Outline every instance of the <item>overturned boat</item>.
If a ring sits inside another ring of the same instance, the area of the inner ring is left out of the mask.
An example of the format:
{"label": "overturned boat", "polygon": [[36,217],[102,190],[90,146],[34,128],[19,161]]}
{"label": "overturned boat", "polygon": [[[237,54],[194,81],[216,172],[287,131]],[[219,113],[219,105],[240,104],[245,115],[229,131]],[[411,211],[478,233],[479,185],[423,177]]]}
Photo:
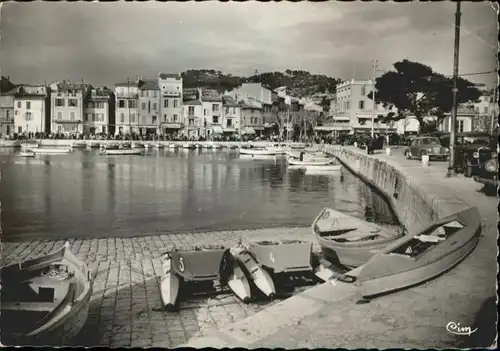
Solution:
{"label": "overturned boat", "polygon": [[339,264],[348,267],[357,267],[362,265],[368,261],[374,254],[392,242],[404,236],[401,230],[390,230],[374,223],[364,221],[329,208],[324,208],[316,218],[312,225],[312,230],[326,259],[335,264]]}
{"label": "overturned boat", "polygon": [[9,265],[1,269],[1,307],[0,322],[2,343],[9,345],[68,345],[71,341],[81,330],[86,322],[89,309],[89,302],[92,291],[92,281],[90,272],[85,263],[72,254],[69,243],[67,241],[62,248],[54,252],[38,258],[28,260],[18,264]]}
{"label": "overturned boat", "polygon": [[465,210],[439,220],[435,222],[417,235],[408,235],[398,240],[381,250],[366,263],[355,280],[363,297],[372,297],[410,287],[432,279],[454,267],[468,255],[474,249],[478,242],[481,229],[480,215],[476,207]]}
{"label": "overturned boat", "polygon": [[242,266],[246,272],[257,289],[259,290],[270,299],[274,298],[276,294],[276,289],[272,278],[268,272],[262,267],[248,250],[244,247],[240,245],[241,246],[234,247],[230,249],[231,254]]}
{"label": "overturned boat", "polygon": [[205,247],[196,247],[192,249],[175,249],[163,255],[163,274],[161,286],[161,296],[164,307],[168,310],[173,310],[177,309],[178,305],[179,292],[183,284],[189,283],[193,284],[200,283],[212,283],[217,280],[223,284],[227,284],[236,296],[247,303],[250,299],[251,295],[247,279],[243,273],[234,266],[234,261],[231,256],[229,250],[221,246],[207,246]]}

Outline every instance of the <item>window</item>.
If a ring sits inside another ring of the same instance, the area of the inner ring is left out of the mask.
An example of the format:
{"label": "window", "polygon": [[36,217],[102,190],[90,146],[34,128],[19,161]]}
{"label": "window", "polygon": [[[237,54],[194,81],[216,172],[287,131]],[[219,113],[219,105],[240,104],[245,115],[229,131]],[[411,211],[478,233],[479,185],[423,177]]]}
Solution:
{"label": "window", "polygon": [[204,109],[204,116],[208,115],[207,114],[207,109]]}
{"label": "window", "polygon": [[120,116],[120,122],[123,123],[124,123],[124,113],[121,113]]}
{"label": "window", "polygon": [[346,103],[346,110],[349,110],[350,108],[350,103],[348,100]]}
{"label": "window", "polygon": [[152,124],[156,124],[157,122],[157,117],[156,116],[152,116]]}
{"label": "window", "polygon": [[189,119],[189,125],[192,126],[194,125],[194,119]]}
{"label": "window", "polygon": [[167,114],[164,114],[164,122],[168,121],[167,120]]}
{"label": "window", "polygon": [[125,100],[118,100],[118,107],[121,108],[125,108]]}
{"label": "window", "polygon": [[232,127],[232,121],[233,120],[229,119],[227,121],[227,126],[228,128]]}
{"label": "window", "polygon": [[236,109],[237,108],[233,107],[233,114],[236,114]]}
{"label": "window", "polygon": [[138,103],[137,102],[136,100],[129,100],[128,105],[129,108],[137,108]]}
{"label": "window", "polygon": [[464,120],[458,120],[457,122],[458,132],[464,132]]}
{"label": "window", "polygon": [[20,108],[21,108],[21,101],[18,101],[17,103],[17,107]]}
{"label": "window", "polygon": [[174,108],[178,107],[178,100],[174,99],[176,100],[173,100],[173,106]]}
{"label": "window", "polygon": [[144,116],[142,116],[142,124],[145,125],[146,123],[146,117]]}
{"label": "window", "polygon": [[68,107],[77,107],[78,105],[78,100],[76,99],[68,99]]}
{"label": "window", "polygon": [[188,115],[190,116],[194,116],[194,108],[195,110],[194,106],[189,106],[188,109]]}
{"label": "window", "polygon": [[164,101],[164,107],[167,108],[168,108],[168,101],[166,98]]}
{"label": "window", "polygon": [[179,115],[175,114],[173,116],[173,122],[177,122],[177,118],[178,116]]}
{"label": "window", "polygon": [[486,114],[488,113],[488,108],[486,105],[483,110],[483,113]]}
{"label": "window", "polygon": [[[62,98],[56,98],[55,101],[55,106],[58,107],[64,107],[65,103],[64,104],[65,100]],[[91,105],[91,103],[88,104]],[[90,105],[89,107],[91,107]]]}
{"label": "window", "polygon": [[70,118],[71,120],[75,120],[75,113],[76,112],[72,111],[70,113]]}
{"label": "window", "polygon": [[358,102],[358,107],[360,110],[364,110],[364,101],[362,100]]}
{"label": "window", "polygon": [[31,102],[30,101],[26,101],[26,109],[28,109],[28,111],[31,107]]}
{"label": "window", "polygon": [[62,113],[63,112],[59,111],[57,113],[57,118],[58,120],[62,120]]}
{"label": "window", "polygon": [[365,86],[362,86],[361,89],[361,96],[365,96],[366,92]]}
{"label": "window", "polygon": [[141,105],[141,109],[144,110],[146,109],[146,103],[143,102]]}
{"label": "window", "polygon": [[212,104],[212,108],[213,112],[219,112],[219,105],[217,104]]}
{"label": "window", "polygon": [[10,115],[10,111],[8,110],[6,110],[6,118],[9,119]]}
{"label": "window", "polygon": [[214,124],[218,124],[218,116],[213,116],[213,122]]}
{"label": "window", "polygon": [[22,127],[18,127],[18,133],[21,134],[22,132]]}
{"label": "window", "polygon": [[94,108],[94,103],[90,101],[90,102],[87,103],[87,108]]}
{"label": "window", "polygon": [[105,102],[101,101],[102,102],[97,102],[97,108],[101,109],[105,108]]}
{"label": "window", "polygon": [[230,110],[229,107],[226,107],[225,109],[225,113],[227,114],[231,113],[228,111]]}
{"label": "window", "polygon": [[153,110],[157,110],[157,103],[153,103],[153,107],[152,108]]}
{"label": "window", "polygon": [[130,116],[131,123],[135,123],[136,116],[135,113],[131,113]]}
{"label": "window", "polygon": [[31,112],[26,112],[25,115],[25,120],[28,121],[32,120],[32,116]]}

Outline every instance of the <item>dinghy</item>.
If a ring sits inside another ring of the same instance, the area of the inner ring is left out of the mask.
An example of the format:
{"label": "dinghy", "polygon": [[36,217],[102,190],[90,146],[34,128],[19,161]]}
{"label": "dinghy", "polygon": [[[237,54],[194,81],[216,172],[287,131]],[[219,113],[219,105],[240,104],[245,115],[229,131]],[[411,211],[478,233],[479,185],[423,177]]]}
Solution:
{"label": "dinghy", "polygon": [[232,270],[231,274],[225,283],[236,297],[245,303],[249,303],[251,299],[251,290],[249,282],[241,267],[239,261],[231,258],[232,264]]}
{"label": "dinghy", "polygon": [[308,166],[306,167],[315,166],[327,166],[334,165],[334,159],[317,160],[311,159],[313,160],[306,160],[302,161],[292,158],[288,158],[287,161],[289,165],[300,166]]}
{"label": "dinghy", "polygon": [[195,145],[190,143],[186,143],[182,145],[182,148],[185,149],[195,149]]}
{"label": "dinghy", "polygon": [[334,210],[329,208],[324,208],[316,218],[312,225],[312,230],[319,244],[326,259],[334,264],[338,264],[349,267],[357,267],[362,265],[368,261],[372,256],[387,245],[403,236],[401,229],[398,227],[393,229],[385,228],[374,223],[367,222]]}
{"label": "dinghy", "polygon": [[159,143],[157,143],[153,146],[157,149],[164,148],[164,145]]}
{"label": "dinghy", "polygon": [[373,297],[378,295],[411,287],[434,278],[454,267],[466,257],[477,245],[481,229],[480,215],[477,208],[473,207],[436,221],[417,235],[407,235],[384,248],[367,262],[356,279],[356,283],[359,287],[363,297]]}
{"label": "dinghy", "polygon": [[71,147],[76,148],[82,149],[87,147],[87,145],[86,141],[82,141],[84,140],[80,141],[76,141],[71,144]]}
{"label": "dinghy", "polygon": [[271,277],[267,271],[259,265],[255,259],[247,249],[241,246],[231,248],[231,253],[236,260],[241,263],[244,268],[257,288],[268,297],[272,299],[275,295],[276,291],[274,283]]}
{"label": "dinghy", "polygon": [[179,146],[178,144],[170,143],[168,146],[169,149],[175,149],[179,147]]}
{"label": "dinghy", "polygon": [[169,252],[162,254],[162,262],[163,276],[162,276],[160,293],[164,308],[168,311],[174,311],[177,306],[177,300],[179,292],[181,282],[179,277],[172,270],[172,264],[171,257]]}
{"label": "dinghy", "polygon": [[1,306],[0,323],[2,344],[19,346],[26,345],[40,346],[45,345],[68,345],[73,338],[80,332],[86,322],[89,309],[89,302],[92,291],[92,281],[90,272],[85,263],[72,254],[69,243],[66,242],[63,247],[54,252],[38,258],[28,260],[18,264],[14,264],[1,268]]}
{"label": "dinghy", "polygon": [[58,148],[51,148],[35,147],[37,148],[33,148],[29,149],[34,152],[36,153],[34,154],[68,154],[72,152],[72,149],[70,148],[62,148],[64,147]]}
{"label": "dinghy", "polygon": [[33,157],[35,156],[35,152],[32,151],[28,149],[24,150],[23,149],[20,153],[20,156],[23,157]]}
{"label": "dinghy", "polygon": [[131,148],[136,149],[141,149],[145,148],[145,145],[142,143],[138,142],[134,142],[131,144]]}
{"label": "dinghy", "polygon": [[104,155],[110,155],[108,156],[115,155],[140,155],[144,152],[140,149],[131,149],[124,148],[120,149],[108,149],[102,150],[101,154]]}

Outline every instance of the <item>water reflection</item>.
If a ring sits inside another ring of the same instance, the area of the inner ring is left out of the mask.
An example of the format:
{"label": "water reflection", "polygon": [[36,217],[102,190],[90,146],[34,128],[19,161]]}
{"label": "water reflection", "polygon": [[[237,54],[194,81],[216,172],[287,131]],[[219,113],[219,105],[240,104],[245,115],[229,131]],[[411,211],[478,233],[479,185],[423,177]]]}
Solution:
{"label": "water reflection", "polygon": [[323,207],[332,207],[358,217],[383,222],[394,222],[394,216],[382,198],[349,172],[343,170],[343,181],[338,173],[330,175],[308,175],[299,170],[288,171],[283,159],[262,160],[240,159],[237,152],[206,150],[189,150],[153,149],[146,151],[146,156],[132,156],[110,157],[100,156],[96,150],[80,150],[68,155],[48,155],[31,159],[23,159],[13,152],[0,152],[0,165],[2,172],[0,191],[3,206],[2,223],[4,239],[88,237],[135,236],[159,233],[205,230],[246,229],[262,227],[308,225]]}

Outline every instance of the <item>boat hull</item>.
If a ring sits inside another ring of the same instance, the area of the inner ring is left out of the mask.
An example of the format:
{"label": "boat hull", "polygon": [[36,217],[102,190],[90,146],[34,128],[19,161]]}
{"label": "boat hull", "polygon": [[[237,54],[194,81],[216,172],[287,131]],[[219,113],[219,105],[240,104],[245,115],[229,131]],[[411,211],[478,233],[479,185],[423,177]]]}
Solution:
{"label": "boat hull", "polygon": [[0,147],[12,147],[16,148],[17,147],[21,147],[21,141],[19,140],[10,140],[0,139]]}
{"label": "boat hull", "polygon": [[251,288],[248,280],[240,266],[237,260],[233,260],[232,272],[227,281],[227,285],[234,295],[239,299],[245,303],[249,303],[251,300]]}
{"label": "boat hull", "polygon": [[275,152],[267,150],[259,149],[240,149],[240,154],[244,155],[261,156],[275,156],[276,154]]}
{"label": "boat hull", "polygon": [[35,153],[32,151],[26,150],[28,151],[21,151],[20,156],[23,157],[35,157]]}
{"label": "boat hull", "polygon": [[[55,264],[63,264],[68,266],[74,274],[73,283],[76,287],[75,296],[69,295],[46,316],[42,318],[43,322],[38,322],[35,329],[24,332],[20,335],[9,335],[4,323],[13,323],[13,319],[8,317],[9,308],[6,300],[2,298],[2,314],[0,318],[5,317],[8,321],[2,320],[2,343],[6,345],[27,346],[56,345],[61,346],[71,344],[84,326],[87,320],[92,292],[92,277],[86,264],[73,255],[67,241],[61,249],[45,256],[26,261],[18,265],[12,265],[2,269],[2,284],[4,288],[8,286],[10,278],[21,275],[29,274],[30,270],[37,271]],[[30,311],[29,307],[21,311]],[[44,285],[39,286],[40,290]]]}
{"label": "boat hull", "polygon": [[291,241],[272,242],[268,241],[261,241],[251,242],[249,245],[249,250],[259,263],[274,273],[287,273],[312,271],[312,242],[298,241]]}
{"label": "boat hull", "polygon": [[242,265],[251,279],[254,285],[265,295],[270,298],[274,298],[276,291],[274,283],[272,278],[266,270],[260,266],[250,253],[245,249],[235,248],[237,249],[232,249],[231,254],[232,252],[234,258]]}
{"label": "boat hull", "polygon": [[163,275],[161,283],[161,288],[160,290],[162,302],[165,309],[173,312],[178,304],[178,300],[180,285],[181,283],[179,277],[172,271],[171,258],[169,254],[163,256],[162,269],[163,267]]}
{"label": "boat hull", "polygon": [[31,148],[30,150],[36,153],[37,154],[67,154],[71,153],[71,149],[69,148]]}
{"label": "boat hull", "polygon": [[138,149],[132,149],[128,150],[120,149],[105,149],[107,150],[103,150],[102,154],[111,156],[114,155],[140,155],[142,154],[142,150]]}

